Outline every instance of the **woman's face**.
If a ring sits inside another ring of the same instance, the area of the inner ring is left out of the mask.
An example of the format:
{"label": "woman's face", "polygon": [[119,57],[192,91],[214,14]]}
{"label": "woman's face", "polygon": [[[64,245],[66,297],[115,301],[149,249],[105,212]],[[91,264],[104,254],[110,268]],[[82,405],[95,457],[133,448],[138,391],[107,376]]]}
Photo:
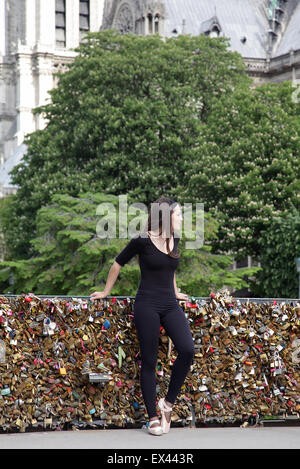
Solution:
{"label": "woman's face", "polygon": [[179,230],[181,229],[182,219],[182,214],[181,209],[179,205],[176,205],[172,214],[172,221],[174,230]]}

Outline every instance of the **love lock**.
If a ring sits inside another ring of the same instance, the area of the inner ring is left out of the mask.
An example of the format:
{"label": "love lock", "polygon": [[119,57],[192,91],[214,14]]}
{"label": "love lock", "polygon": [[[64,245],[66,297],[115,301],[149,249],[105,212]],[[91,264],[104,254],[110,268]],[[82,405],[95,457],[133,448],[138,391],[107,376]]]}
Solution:
{"label": "love lock", "polygon": [[294,364],[298,365],[300,362],[300,346],[294,350],[291,355],[292,360],[293,364]]}
{"label": "love lock", "polygon": [[106,383],[111,380],[111,374],[105,373],[89,373],[89,381],[92,383]]}
{"label": "love lock", "polygon": [[63,361],[60,361],[59,364],[59,371],[60,375],[65,375],[67,374],[66,369],[64,366]]}

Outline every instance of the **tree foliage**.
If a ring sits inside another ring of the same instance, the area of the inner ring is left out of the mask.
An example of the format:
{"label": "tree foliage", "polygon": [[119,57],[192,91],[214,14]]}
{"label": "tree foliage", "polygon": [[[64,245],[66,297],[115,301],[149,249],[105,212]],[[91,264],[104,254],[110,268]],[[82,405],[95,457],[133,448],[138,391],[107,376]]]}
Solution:
{"label": "tree foliage", "polygon": [[[39,210],[37,216],[37,236],[31,240],[34,253],[30,259],[4,261],[0,263],[0,288],[5,293],[12,292],[12,286],[8,284],[9,275],[13,272],[14,280],[13,288],[15,293],[30,292],[37,294],[70,295],[87,295],[96,290],[104,291],[109,270],[117,255],[129,241],[128,238],[121,241],[117,238],[99,238],[96,224],[101,220],[97,214],[97,208],[102,204],[110,204],[110,214],[105,218],[113,227],[119,218],[119,197],[112,195],[88,192],[76,197],[63,194],[54,194],[49,204]],[[225,270],[233,262],[230,256],[210,254],[211,247],[206,245],[196,250],[184,250],[184,237],[179,246],[182,257],[177,276],[177,286],[193,296],[208,295],[211,289],[220,288],[225,285],[238,288],[247,284],[242,277],[246,273],[251,274],[252,270],[246,269],[242,272],[236,272]],[[121,268],[119,276],[110,294],[115,295],[134,295],[138,287],[140,276],[140,268],[136,257]],[[218,224],[207,214],[206,219],[206,240],[213,239]]]}
{"label": "tree foliage", "polygon": [[[212,285],[220,285],[222,276],[225,283],[233,285],[237,278],[226,269],[227,253],[263,258],[265,246],[260,241],[263,232],[268,230],[274,217],[279,217],[286,211],[299,210],[299,159],[300,104],[292,101],[293,88],[290,82],[251,87],[251,79],[246,75],[243,59],[238,53],[228,50],[228,39],[184,36],[162,40],[157,36],[120,35],[113,30],[88,34],[88,40],[77,49],[79,54],[65,73],[59,73],[58,87],[50,91],[51,102],[36,109],[34,114],[43,114],[47,123],[45,129],[28,134],[25,139],[28,150],[21,163],[11,171],[12,183],[19,186],[17,193],[8,197],[0,208],[0,215],[5,245],[5,259],[11,262],[20,261],[21,277],[29,264],[23,261],[28,259],[39,270],[29,271],[27,286],[34,285],[36,272],[40,282],[37,287],[49,291],[52,274],[59,280],[50,288],[71,293],[73,286],[60,283],[63,275],[56,265],[55,257],[49,254],[53,266],[40,256],[38,244],[41,210],[48,212],[53,196],[77,198],[83,193],[117,195],[126,194],[134,200],[148,204],[165,193],[179,202],[203,202],[206,210],[218,223],[218,228],[203,252],[197,254],[194,265],[188,253],[184,254],[187,270],[181,274],[182,286],[188,290],[194,277],[193,293],[202,284],[201,295]],[[86,271],[80,279],[75,270],[67,273],[81,291],[93,284]],[[210,252],[220,253],[218,268]],[[74,253],[74,247],[71,243],[63,254]],[[211,261],[214,269],[203,271],[202,264],[208,266]],[[284,268],[276,273],[284,279]],[[122,291],[129,292],[129,282]],[[129,280],[136,283],[129,271]]]}
{"label": "tree foliage", "polygon": [[185,179],[193,153],[199,155],[198,135],[211,110],[212,97],[218,98],[224,93],[230,94],[233,89],[248,81],[241,55],[227,50],[228,40],[224,38],[217,40],[202,36],[196,37],[182,36],[163,41],[157,36],[120,35],[114,31],[104,31],[99,33],[89,33],[88,40],[77,49],[79,54],[66,72],[60,74],[58,87],[50,91],[51,102],[36,109],[34,113],[43,115],[47,123],[46,128],[27,135],[25,141],[29,149],[23,160],[12,172],[12,183],[19,186],[14,202],[12,227],[9,223],[5,231],[15,229],[14,256],[28,257],[32,251],[29,241],[35,231],[35,216],[39,208],[48,203],[54,193],[64,193],[75,197],[79,192],[89,190],[117,194],[128,193],[147,204],[164,193],[177,195],[177,189]]}
{"label": "tree foliage", "polygon": [[261,259],[262,269],[256,274],[256,278],[250,281],[251,290],[260,296],[267,297],[298,298],[299,290],[299,275],[296,269],[296,258],[300,256],[300,212],[294,209],[288,212],[284,212],[279,216],[273,218],[269,227],[262,231],[259,241],[261,252]]}
{"label": "tree foliage", "polygon": [[251,89],[237,89],[229,96],[225,94],[219,99],[212,97],[213,103],[205,125],[199,134],[199,152],[194,160],[190,160],[185,186],[180,192],[183,199],[192,196],[197,199],[201,199],[210,212],[216,216],[220,223],[217,240],[213,244],[214,250],[222,252],[232,251],[239,255],[251,255],[259,258],[263,253],[264,247],[259,241],[262,233],[271,223],[274,216],[278,217],[286,210],[300,208],[300,118],[300,104],[292,101],[293,89],[290,82],[285,82],[279,85],[272,83]]}

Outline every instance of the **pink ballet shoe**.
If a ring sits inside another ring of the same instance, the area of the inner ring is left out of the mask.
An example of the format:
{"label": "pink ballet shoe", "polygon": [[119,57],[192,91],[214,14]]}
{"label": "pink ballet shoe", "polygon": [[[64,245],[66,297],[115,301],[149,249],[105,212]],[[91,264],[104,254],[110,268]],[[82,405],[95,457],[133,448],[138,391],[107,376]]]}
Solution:
{"label": "pink ballet shoe", "polygon": [[161,435],[163,434],[163,430],[161,426],[161,425],[154,427],[153,426],[154,423],[160,423],[159,419],[154,419],[156,420],[152,420],[149,422],[148,431],[149,433],[155,435]]}
{"label": "pink ballet shoe", "polygon": [[170,422],[167,421],[165,414],[165,412],[169,412],[172,411],[172,408],[167,405],[164,398],[160,398],[162,399],[159,399],[158,405],[161,411],[161,424],[163,432],[164,433],[168,433],[170,429],[171,422],[171,418],[170,417]]}

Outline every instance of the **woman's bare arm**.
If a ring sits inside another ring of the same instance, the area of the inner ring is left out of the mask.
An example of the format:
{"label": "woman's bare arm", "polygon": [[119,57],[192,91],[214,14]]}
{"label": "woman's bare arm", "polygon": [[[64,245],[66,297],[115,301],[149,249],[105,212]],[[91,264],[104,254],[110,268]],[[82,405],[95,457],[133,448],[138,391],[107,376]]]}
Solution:
{"label": "woman's bare arm", "polygon": [[175,295],[177,299],[186,300],[188,300],[188,295],[183,293],[180,293],[180,292],[177,287],[176,282],[176,276],[174,272],[174,287]]}
{"label": "woman's bare arm", "polygon": [[121,265],[114,261],[109,271],[105,287],[103,292],[94,292],[91,296],[91,300],[99,299],[107,297],[110,293],[116,281],[118,276],[121,269]]}

